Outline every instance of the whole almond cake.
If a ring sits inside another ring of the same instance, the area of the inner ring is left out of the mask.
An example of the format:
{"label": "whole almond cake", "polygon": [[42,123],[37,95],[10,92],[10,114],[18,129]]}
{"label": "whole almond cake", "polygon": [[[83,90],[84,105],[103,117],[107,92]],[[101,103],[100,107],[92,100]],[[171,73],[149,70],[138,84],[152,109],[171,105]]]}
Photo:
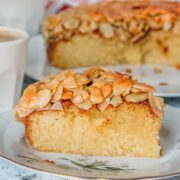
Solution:
{"label": "whole almond cake", "polygon": [[152,86],[134,81],[130,75],[117,72],[114,73],[104,68],[93,67],[88,69],[82,73],[78,73],[68,70],[57,75],[48,77],[38,82],[27,87],[24,92],[16,108],[16,119],[24,124],[26,137],[30,145],[36,149],[42,151],[56,152],[89,155],[114,156],[123,156],[148,157],[159,158],[161,149],[159,132],[160,132],[163,115],[163,111],[164,103],[162,98],[156,97],[152,94],[154,90]]}
{"label": "whole almond cake", "polygon": [[164,64],[176,66],[180,67],[180,2],[165,1],[157,0],[140,0],[136,1],[127,0],[123,1],[105,1],[94,4],[71,8],[50,16],[45,19],[43,30],[43,34],[46,42],[49,61],[54,65],[60,68],[69,68],[83,66],[106,65],[127,64],[125,63],[136,64],[150,63],[157,64]]}

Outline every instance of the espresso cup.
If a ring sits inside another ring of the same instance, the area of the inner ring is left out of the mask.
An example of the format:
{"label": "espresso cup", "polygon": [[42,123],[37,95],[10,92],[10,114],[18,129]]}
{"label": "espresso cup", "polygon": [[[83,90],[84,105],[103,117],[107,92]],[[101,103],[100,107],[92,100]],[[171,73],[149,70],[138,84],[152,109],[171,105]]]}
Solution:
{"label": "espresso cup", "polygon": [[29,39],[28,34],[25,32],[10,28],[8,28],[0,27],[0,112],[1,112],[13,109],[20,95],[22,86],[24,73],[25,65],[27,57],[28,39]]}

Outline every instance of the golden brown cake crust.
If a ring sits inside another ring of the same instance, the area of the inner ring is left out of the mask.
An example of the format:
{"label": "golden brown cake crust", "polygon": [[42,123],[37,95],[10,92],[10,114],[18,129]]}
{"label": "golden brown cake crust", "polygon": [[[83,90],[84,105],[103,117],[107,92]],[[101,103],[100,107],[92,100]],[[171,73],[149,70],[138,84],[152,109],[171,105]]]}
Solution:
{"label": "golden brown cake crust", "polygon": [[118,72],[113,73],[113,72],[107,69],[103,68],[94,67],[88,69],[82,73],[77,73],[73,71],[64,71],[58,75],[52,76],[47,77],[38,82],[27,87],[24,92],[16,108],[16,116],[17,120],[22,121],[30,114],[36,111],[55,111],[53,110],[63,111],[71,106],[71,105],[76,107],[82,111],[87,111],[96,107],[99,111],[103,111],[110,106],[114,109],[124,102],[133,103],[148,103],[151,108],[153,113],[157,116],[162,117],[163,113],[163,109],[164,103],[162,98],[156,97],[152,95],[154,88],[151,86],[144,83],[140,83],[135,80],[133,80],[131,76],[127,74],[122,74]]}
{"label": "golden brown cake crust", "polygon": [[49,16],[45,21],[43,31],[44,36],[48,41],[52,43],[59,40],[68,40],[71,36],[75,34],[79,34],[96,33],[105,38],[111,38],[114,36],[118,36],[122,40],[129,40],[133,42],[139,41],[151,31],[155,30],[168,31],[172,31],[179,34],[180,32],[180,17],[180,2],[156,1],[141,0],[139,1],[110,1],[102,2],[92,5],[87,5],[69,9],[54,15]]}

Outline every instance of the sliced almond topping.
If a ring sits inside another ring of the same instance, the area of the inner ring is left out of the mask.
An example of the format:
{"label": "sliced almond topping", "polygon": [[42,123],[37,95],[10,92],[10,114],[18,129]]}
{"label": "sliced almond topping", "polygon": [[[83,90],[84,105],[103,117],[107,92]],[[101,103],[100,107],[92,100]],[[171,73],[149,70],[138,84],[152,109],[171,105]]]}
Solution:
{"label": "sliced almond topping", "polygon": [[84,70],[84,75],[88,77],[86,78],[92,79],[90,80],[97,78],[98,78],[99,74],[100,76],[100,72],[99,68],[93,67],[91,68],[90,68],[85,71]]}
{"label": "sliced almond topping", "polygon": [[44,77],[40,80],[40,82],[47,83],[52,79],[48,76]]}
{"label": "sliced almond topping", "polygon": [[93,31],[97,30],[98,28],[98,26],[96,22],[95,21],[91,21],[89,25],[90,30]]}
{"label": "sliced almond topping", "polygon": [[100,28],[99,26],[100,31],[103,35],[105,38],[112,38],[114,35],[114,31],[112,25],[108,23],[104,23],[100,24]]}
{"label": "sliced almond topping", "polygon": [[76,103],[79,104],[77,103],[82,103],[84,101],[82,95],[80,93],[76,92],[73,94],[73,97],[72,102],[76,104]]}
{"label": "sliced almond topping", "polygon": [[170,21],[165,21],[163,25],[163,29],[165,32],[169,31],[172,27],[172,22]]}
{"label": "sliced almond topping", "polygon": [[150,106],[151,106],[153,111],[157,116],[162,117],[163,115],[164,100],[162,98],[153,96],[152,93],[149,93],[149,100]]}
{"label": "sliced almond topping", "polygon": [[145,92],[153,92],[155,90],[154,87],[151,86],[147,84],[143,83],[134,83],[131,91],[134,93]]}
{"label": "sliced almond topping", "polygon": [[63,93],[61,99],[63,100],[67,100],[72,99],[73,95],[74,94],[70,91],[66,91],[64,92]]}
{"label": "sliced almond topping", "polygon": [[59,101],[61,99],[63,91],[63,86],[60,84],[57,88],[53,96],[52,101],[53,102]]}
{"label": "sliced almond topping", "polygon": [[18,114],[19,118],[21,118],[25,117],[34,111],[34,109],[32,108],[25,108],[21,106],[18,105],[16,108],[16,110]]}
{"label": "sliced almond topping", "polygon": [[100,80],[95,81],[92,85],[92,87],[96,87],[100,89],[106,84],[102,81]]}
{"label": "sliced almond topping", "polygon": [[46,86],[49,90],[54,91],[55,91],[58,85],[59,85],[59,81],[56,79],[54,79],[52,80],[46,84]]}
{"label": "sliced almond topping", "polygon": [[77,19],[68,19],[63,22],[64,27],[70,30],[72,30],[78,28],[79,24],[79,20]]}
{"label": "sliced almond topping", "polygon": [[63,108],[60,102],[58,102],[60,101],[56,102],[51,106],[50,110],[63,110]]}
{"label": "sliced almond topping", "polygon": [[96,104],[103,102],[104,98],[103,100],[103,96],[99,88],[95,87],[91,87],[90,90],[90,101]]}
{"label": "sliced almond topping", "polygon": [[[25,108],[28,108],[29,106],[30,99],[27,99],[23,97],[25,96],[21,97],[21,99],[20,99],[18,104]],[[34,95],[33,97],[35,97]]]}
{"label": "sliced almond topping", "polygon": [[132,93],[134,94],[130,94],[125,97],[125,99],[127,102],[131,102],[135,103],[142,102],[148,99],[148,94],[146,93]]}
{"label": "sliced almond topping", "polygon": [[51,30],[52,29],[58,24],[59,20],[59,17],[58,19],[56,15],[50,15],[52,16],[48,16],[46,21],[44,21],[48,24],[45,24],[46,27]]}
{"label": "sliced almond topping", "polygon": [[122,98],[119,96],[115,96],[111,99],[110,104],[113,105],[115,107],[116,107],[123,102]]}
{"label": "sliced almond topping", "polygon": [[85,21],[80,25],[79,30],[81,33],[88,33],[90,29],[88,24],[89,23]]}
{"label": "sliced almond topping", "polygon": [[52,103],[48,103],[47,105],[41,108],[36,108],[36,110],[41,111],[45,111],[50,110],[51,104]]}
{"label": "sliced almond topping", "polygon": [[42,89],[44,90],[40,90],[37,94],[36,97],[32,99],[29,103],[29,108],[36,108],[34,107],[39,108],[39,107],[41,108],[47,105],[50,101],[52,95],[50,91],[51,90],[46,89]]}
{"label": "sliced almond topping", "polygon": [[68,76],[70,77],[65,78],[63,82],[63,87],[67,89],[73,89],[78,87],[76,82],[75,81],[74,77],[72,76]]}
{"label": "sliced almond topping", "polygon": [[101,111],[103,111],[109,106],[110,102],[110,98],[107,98],[104,100],[105,101],[99,104],[98,105],[98,109]]}
{"label": "sliced almond topping", "polygon": [[77,83],[77,84],[81,86],[82,85],[87,85],[85,84],[89,83],[90,80],[87,78],[79,74],[77,74],[75,75],[75,79]]}
{"label": "sliced almond topping", "polygon": [[35,86],[33,85],[31,85],[27,87],[24,91],[23,97],[26,99],[31,99],[35,97],[37,92],[37,90]]}
{"label": "sliced almond topping", "polygon": [[43,107],[47,105],[50,101],[52,95],[51,94],[50,90],[46,89],[45,89],[43,90],[42,90],[37,93],[37,98],[33,101],[35,101],[37,106],[42,108]]}
{"label": "sliced almond topping", "polygon": [[92,103],[88,100],[87,100],[83,102],[78,104],[79,103],[75,104],[75,105],[81,109],[86,110],[90,109],[92,107]]}
{"label": "sliced almond topping", "polygon": [[115,78],[115,74],[114,76],[113,72],[100,72],[100,75],[104,78],[106,78],[112,80]]}
{"label": "sliced almond topping", "polygon": [[132,83],[133,83],[131,79],[127,78],[116,78],[113,83],[113,95],[117,96],[118,95],[125,95],[129,94],[129,91],[130,93],[132,87]]}
{"label": "sliced almond topping", "polygon": [[108,83],[109,84],[106,84],[103,86],[101,88],[102,93],[105,98],[109,96],[112,92],[112,84]]}

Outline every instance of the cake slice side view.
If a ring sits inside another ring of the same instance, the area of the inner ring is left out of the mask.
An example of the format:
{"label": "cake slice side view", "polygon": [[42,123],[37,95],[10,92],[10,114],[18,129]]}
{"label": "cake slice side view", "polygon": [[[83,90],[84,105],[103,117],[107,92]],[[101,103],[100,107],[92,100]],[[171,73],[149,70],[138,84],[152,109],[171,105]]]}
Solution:
{"label": "cake slice side view", "polygon": [[130,75],[117,72],[114,73],[104,68],[93,67],[88,69],[82,73],[76,73],[72,71],[65,71],[57,75],[48,77],[26,88],[16,108],[16,119],[24,124],[26,137],[30,145],[36,149],[42,151],[66,153],[88,155],[115,156],[146,157],[159,158],[161,149],[159,132],[160,132],[163,115],[163,111],[164,103],[162,98],[153,96],[154,88],[149,85],[135,81]]}

